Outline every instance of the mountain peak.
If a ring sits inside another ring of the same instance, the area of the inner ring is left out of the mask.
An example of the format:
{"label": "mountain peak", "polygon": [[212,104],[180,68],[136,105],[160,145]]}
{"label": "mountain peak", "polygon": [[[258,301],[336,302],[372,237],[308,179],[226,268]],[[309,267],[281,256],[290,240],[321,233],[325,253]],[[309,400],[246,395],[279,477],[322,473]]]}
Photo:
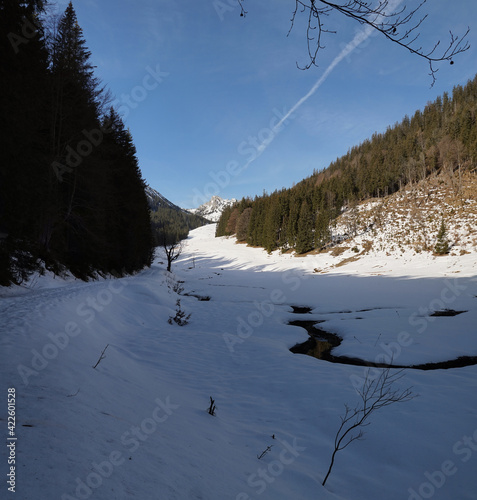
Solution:
{"label": "mountain peak", "polygon": [[213,195],[210,200],[197,208],[193,209],[189,209],[188,211],[196,215],[199,215],[213,222],[217,222],[221,215],[223,210],[228,206],[232,205],[238,201],[234,198],[230,199],[224,199],[217,195]]}

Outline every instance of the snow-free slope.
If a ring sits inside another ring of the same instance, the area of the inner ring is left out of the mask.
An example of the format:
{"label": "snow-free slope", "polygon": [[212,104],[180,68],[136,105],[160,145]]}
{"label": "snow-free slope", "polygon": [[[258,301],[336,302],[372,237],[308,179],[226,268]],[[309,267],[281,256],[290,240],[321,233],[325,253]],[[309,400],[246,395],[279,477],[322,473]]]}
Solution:
{"label": "snow-free slope", "polygon": [[[234,238],[214,238],[214,225],[192,231],[180,259],[173,264],[173,276],[167,273],[159,255],[152,268],[129,278],[82,283],[41,277],[28,289],[18,287],[0,291],[1,392],[6,396],[8,387],[16,387],[17,407],[16,498],[24,500],[77,498],[163,500],[176,499],[238,500],[339,499],[475,499],[477,452],[477,367],[430,371],[406,370],[398,387],[411,387],[417,397],[409,402],[385,408],[374,415],[363,439],[339,453],[326,487],[322,487],[345,402],[352,406],[358,401],[355,387],[365,375],[365,368],[330,363],[290,352],[289,347],[307,338],[305,330],[285,324],[297,317],[290,305],[307,305],[313,309],[307,318],[326,321],[320,325],[343,336],[342,349],[348,354],[374,357],[392,351],[398,363],[447,359],[462,351],[477,356],[477,308],[476,257],[471,254],[455,257],[363,255],[360,261],[334,268],[340,258],[325,254],[300,258],[236,245]],[[429,312],[443,307],[468,311],[454,317],[430,317]],[[191,316],[187,325],[168,324],[179,308]],[[217,406],[215,417],[206,413],[212,396]],[[6,448],[2,452],[2,475],[7,473]],[[0,416],[6,436],[6,402]],[[93,369],[106,345],[105,358]],[[260,460],[256,457],[271,447]]]}

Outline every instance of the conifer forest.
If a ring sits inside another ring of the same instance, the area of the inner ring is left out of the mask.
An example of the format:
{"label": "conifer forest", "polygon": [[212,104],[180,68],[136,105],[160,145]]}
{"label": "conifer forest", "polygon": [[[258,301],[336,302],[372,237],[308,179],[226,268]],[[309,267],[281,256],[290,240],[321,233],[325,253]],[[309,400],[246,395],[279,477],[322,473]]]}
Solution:
{"label": "conifer forest", "polygon": [[111,106],[110,93],[95,76],[88,48],[71,2],[59,19],[45,15],[45,3],[41,0],[18,1],[0,0],[0,48],[2,59],[0,74],[2,89],[0,96],[0,112],[2,144],[2,166],[0,170],[0,285],[21,281],[29,270],[35,269],[40,260],[55,273],[67,268],[84,280],[94,272],[121,274],[134,272],[151,263],[153,251],[153,242],[148,205],[132,137],[118,114]]}

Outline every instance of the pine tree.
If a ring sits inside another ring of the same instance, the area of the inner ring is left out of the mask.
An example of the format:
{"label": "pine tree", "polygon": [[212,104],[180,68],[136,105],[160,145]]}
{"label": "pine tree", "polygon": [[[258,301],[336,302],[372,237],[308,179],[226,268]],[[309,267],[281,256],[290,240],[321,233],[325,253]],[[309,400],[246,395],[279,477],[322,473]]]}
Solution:
{"label": "pine tree", "polygon": [[436,255],[444,255],[449,253],[449,244],[447,236],[447,229],[444,220],[442,220],[439,231],[437,235],[437,242],[435,246],[434,251]]}
{"label": "pine tree", "polygon": [[287,239],[289,247],[291,248],[295,247],[296,243],[299,213],[299,203],[294,192],[292,190],[290,193],[289,212],[289,216],[287,222]]}
{"label": "pine tree", "polygon": [[265,200],[257,197],[254,202],[254,207],[251,216],[249,226],[248,237],[247,241],[250,245],[255,246],[264,246],[263,239],[263,230],[265,214],[266,214],[265,207]]}
{"label": "pine tree", "polygon": [[79,24],[71,1],[58,24],[57,33],[51,45],[52,91],[52,123],[51,142],[54,154],[58,162],[65,165],[64,174],[73,173],[72,178],[82,162],[82,156],[89,156],[83,152],[78,153],[79,142],[85,139],[83,131],[98,127],[101,111],[101,97],[103,93],[103,89],[99,87],[100,82],[94,75],[94,68],[90,61],[91,53],[87,48],[82,29]]}
{"label": "pine tree", "polygon": [[105,176],[98,153],[100,123],[100,97],[102,93],[90,62],[91,52],[88,50],[71,1],[57,25],[57,33],[50,47],[51,57],[51,148],[52,159],[48,198],[57,202],[46,216],[44,247],[46,253],[66,257],[66,264],[81,277],[90,274],[94,268],[100,268],[105,265],[104,248],[102,244],[101,228],[97,226],[102,210],[101,190],[106,189]]}
{"label": "pine tree", "polygon": [[329,211],[323,209],[318,215],[316,219],[315,226],[315,240],[314,244],[315,248],[321,249],[329,242],[331,237],[330,226],[330,219],[331,219]]}
{"label": "pine tree", "polygon": [[239,217],[237,221],[236,228],[236,233],[237,241],[246,241],[248,236],[249,228],[250,221],[252,212],[252,208],[248,206],[242,213]]}
{"label": "pine tree", "polygon": [[281,220],[280,208],[279,205],[277,193],[275,193],[269,197],[266,209],[266,214],[264,223],[263,238],[263,242],[262,244],[269,253],[278,248],[278,244]]}
{"label": "pine tree", "polygon": [[304,201],[301,206],[298,224],[297,236],[295,249],[298,254],[305,253],[313,249],[313,220],[310,208],[308,202]]}
{"label": "pine tree", "polygon": [[227,225],[234,208],[231,206],[227,206],[223,210],[216,227],[216,232],[215,237],[227,236],[231,234],[227,232]]}
{"label": "pine tree", "polygon": [[[0,198],[0,281],[4,285],[11,281],[21,281],[25,276],[21,267],[34,265],[37,256],[36,245],[40,232],[40,215],[46,202],[43,190],[47,171],[48,138],[47,111],[49,106],[48,97],[49,82],[48,57],[43,26],[40,17],[43,10],[43,1],[20,2],[16,0],[0,0],[0,52],[1,56],[0,77],[2,88],[0,95],[0,135],[1,139]],[[31,256],[29,264],[23,260],[27,254]],[[12,267],[14,257],[18,264]]]}
{"label": "pine tree", "polygon": [[104,224],[107,238],[106,254],[111,257],[107,267],[124,269],[128,272],[132,272],[150,264],[152,259],[153,241],[149,209],[145,192],[145,184],[141,174],[132,137],[129,131],[125,129],[124,123],[115,110],[111,108],[104,120],[103,129],[108,131],[98,149],[103,159],[103,164],[107,171],[107,181],[106,186],[110,186],[109,200],[110,204],[104,212]]}

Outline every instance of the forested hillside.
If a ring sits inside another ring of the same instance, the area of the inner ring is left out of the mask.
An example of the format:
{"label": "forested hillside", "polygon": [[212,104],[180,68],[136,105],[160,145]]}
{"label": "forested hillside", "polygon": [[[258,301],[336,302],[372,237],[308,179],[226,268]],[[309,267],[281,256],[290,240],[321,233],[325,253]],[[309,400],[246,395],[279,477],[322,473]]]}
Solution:
{"label": "forested hillside", "polygon": [[151,222],[154,242],[155,246],[171,245],[177,243],[181,240],[186,238],[191,230],[211,222],[200,216],[183,209],[171,202],[161,194],[150,186],[146,186],[145,190],[151,214]]}
{"label": "forested hillside", "polygon": [[464,172],[475,172],[477,159],[477,76],[465,86],[456,86],[450,95],[446,93],[414,114],[412,118],[405,116],[401,123],[397,123],[382,133],[375,133],[372,138],[350,149],[346,155],[338,159],[323,171],[317,172],[294,187],[251,199],[243,199],[234,206],[225,210],[217,226],[216,236],[236,234],[237,240],[272,251],[279,248],[286,250],[291,248],[300,253],[322,248],[331,241],[330,226],[344,208],[350,208],[358,202],[374,197],[378,198],[385,197],[409,185],[425,179],[432,174],[440,173],[452,184],[453,192],[458,196],[461,189],[461,179]]}
{"label": "forested hillside", "polygon": [[209,223],[210,222],[198,215],[192,214],[180,209],[178,210],[168,207],[157,207],[157,210],[151,212],[151,221],[153,232],[154,244],[157,246],[165,244],[172,244],[184,239],[188,236],[190,230],[197,228]]}
{"label": "forested hillside", "polygon": [[42,262],[57,273],[66,267],[79,277],[86,278],[95,272],[132,272],[150,264],[153,248],[149,211],[135,149],[131,135],[114,109],[108,107],[108,93],[95,76],[84,37],[71,2],[59,20],[45,18],[43,0],[0,0],[0,42],[2,91],[0,95],[0,128],[2,158],[0,173],[0,284],[19,282]]}

